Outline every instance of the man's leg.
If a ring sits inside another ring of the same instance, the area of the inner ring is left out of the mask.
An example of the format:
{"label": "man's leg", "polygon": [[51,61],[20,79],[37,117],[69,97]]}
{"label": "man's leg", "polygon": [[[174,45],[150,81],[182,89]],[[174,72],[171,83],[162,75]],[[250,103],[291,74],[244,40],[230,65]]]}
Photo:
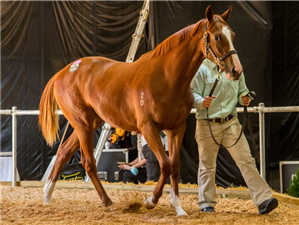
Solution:
{"label": "man's leg", "polygon": [[120,170],[118,176],[119,174],[118,181],[119,181],[122,182],[120,181],[124,182],[123,179],[123,175],[125,171],[125,170],[122,169]]}
{"label": "man's leg", "polygon": [[153,152],[148,145],[145,145],[142,150],[145,160],[146,158],[146,162],[147,180],[158,182],[160,175],[160,166],[158,161],[156,157]]}
{"label": "man's leg", "polygon": [[137,174],[139,182],[141,183],[145,183],[147,180],[147,172],[146,168],[138,168],[138,176]]}
{"label": "man's leg", "polygon": [[138,184],[138,177],[133,174],[132,173],[130,170],[126,170],[123,174],[123,182],[126,183],[133,183]]}
{"label": "man's leg", "polygon": [[[216,194],[215,183],[216,161],[219,147],[215,143],[211,137],[207,121],[205,120],[197,120],[196,133],[195,137],[198,145],[199,159],[198,175],[199,197],[199,201],[198,203],[200,208],[203,209],[209,207],[214,207],[216,204]],[[221,143],[222,132],[221,125],[217,124],[211,122],[213,133],[217,141]]]}
{"label": "man's leg", "polygon": [[[271,190],[268,185],[260,175],[256,167],[255,160],[252,156],[250,150],[249,145],[243,133],[242,136],[236,145],[232,147],[227,149],[236,163],[241,172],[242,175],[249,189],[253,202],[258,206],[262,204],[263,202],[272,198],[272,194]],[[242,128],[237,118],[235,118],[225,124],[226,128],[225,129],[226,131],[224,135],[223,142],[223,146],[229,146],[233,144],[237,139],[239,135]]]}

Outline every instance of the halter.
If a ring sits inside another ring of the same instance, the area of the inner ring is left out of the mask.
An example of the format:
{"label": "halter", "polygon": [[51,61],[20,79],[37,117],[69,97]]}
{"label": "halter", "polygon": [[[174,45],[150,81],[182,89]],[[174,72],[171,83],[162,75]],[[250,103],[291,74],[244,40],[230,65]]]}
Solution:
{"label": "halter", "polygon": [[206,58],[208,57],[208,53],[210,52],[219,68],[219,73],[220,73],[225,70],[227,70],[227,72],[229,72],[221,63],[221,61],[233,54],[237,54],[237,52],[236,50],[232,50],[223,55],[218,58],[216,56],[211,47],[209,42],[208,41],[208,35],[209,35],[207,31],[207,26],[205,22],[204,25],[204,32],[203,36],[205,40]]}

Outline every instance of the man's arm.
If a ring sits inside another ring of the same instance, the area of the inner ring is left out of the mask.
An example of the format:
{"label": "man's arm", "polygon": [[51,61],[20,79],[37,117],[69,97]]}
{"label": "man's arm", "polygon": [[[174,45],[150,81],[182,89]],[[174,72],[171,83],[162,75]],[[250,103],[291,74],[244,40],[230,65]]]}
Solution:
{"label": "man's arm", "polygon": [[190,84],[191,90],[193,94],[194,98],[193,107],[194,107],[198,110],[202,110],[206,107],[203,106],[204,97],[202,97],[200,93],[202,93],[202,88],[203,88],[201,84],[203,83],[201,76],[198,70],[196,74]]}
{"label": "man's arm", "polygon": [[238,100],[239,104],[246,106],[248,106],[250,102],[251,101],[249,97],[246,97],[246,96],[249,92],[249,90],[246,85],[244,73],[242,73],[240,77],[239,83],[239,87]]}
{"label": "man's arm", "polygon": [[133,166],[127,165],[128,164],[123,164],[119,165],[119,168],[126,170],[130,170],[133,168],[131,167],[139,168],[145,165],[146,164],[146,160],[147,159],[143,158],[138,162],[138,158],[135,159],[135,160],[130,163],[131,164],[133,164]]}
{"label": "man's arm", "polygon": [[200,93],[204,92],[203,91],[204,85],[204,81],[200,72],[200,68],[192,80],[190,85],[191,89],[192,92],[194,96],[194,100],[193,107],[195,107],[199,112],[199,110],[203,110],[206,108],[211,106],[212,100],[212,99],[216,98],[215,96],[209,97],[210,96],[205,96],[203,97]]}

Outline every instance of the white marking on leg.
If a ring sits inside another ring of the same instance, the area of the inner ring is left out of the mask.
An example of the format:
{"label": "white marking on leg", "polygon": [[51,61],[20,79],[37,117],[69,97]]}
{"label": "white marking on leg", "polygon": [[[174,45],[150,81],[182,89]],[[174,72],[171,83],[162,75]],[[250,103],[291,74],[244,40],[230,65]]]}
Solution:
{"label": "white marking on leg", "polygon": [[153,209],[157,204],[158,203],[153,203],[152,200],[153,196],[152,195],[148,197],[144,202],[145,207],[148,209]]}
{"label": "white marking on leg", "polygon": [[44,193],[44,204],[46,204],[50,203],[52,199],[51,200],[52,194],[53,193],[56,183],[57,182],[52,182],[50,178],[45,184],[43,189]]}
{"label": "white marking on leg", "polygon": [[180,201],[178,196],[176,195],[175,194],[172,186],[171,191],[171,196],[170,203],[172,207],[176,210],[177,214],[177,216],[186,215],[188,214],[182,209],[182,208],[180,204]]}

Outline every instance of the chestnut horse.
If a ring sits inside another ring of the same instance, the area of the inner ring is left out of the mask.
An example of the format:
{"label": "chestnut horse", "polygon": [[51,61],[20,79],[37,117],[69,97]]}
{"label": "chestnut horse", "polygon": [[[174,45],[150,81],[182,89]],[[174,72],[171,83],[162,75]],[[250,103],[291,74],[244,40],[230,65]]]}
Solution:
{"label": "chestnut horse", "polygon": [[[171,175],[171,197],[170,204],[176,211],[178,215],[186,215],[180,204],[179,197],[178,180],[180,164],[180,157],[179,153],[186,127],[186,120],[191,110],[193,103],[193,95],[190,89],[190,83],[200,65],[205,57],[204,27],[206,27],[206,37],[213,52],[218,57],[233,50],[233,54],[222,60],[222,64],[231,75],[232,79],[238,79],[242,71],[242,67],[232,44],[234,34],[229,27],[226,22],[231,12],[231,7],[221,15],[215,15],[210,5],[206,10],[206,18],[175,33],[160,44],[152,51],[145,54],[133,63],[124,63],[101,57],[87,57],[80,59],[77,70],[73,71],[70,64],[56,74],[48,83],[41,98],[40,105],[39,124],[45,139],[49,145],[53,145],[58,135],[58,116],[54,113],[59,107],[68,121],[75,130],[61,147],[57,154],[57,158],[50,175],[44,187],[45,203],[49,203],[57,180],[64,165],[79,148],[81,149],[81,161],[101,199],[104,206],[108,206],[113,203],[106,193],[97,175],[97,170],[93,153],[93,132],[105,121],[114,127],[118,127],[128,131],[134,131],[141,132],[158,159],[161,169],[161,175],[152,195],[145,200],[144,204],[146,208],[150,209],[155,207],[162,193],[167,178]],[[169,157],[165,153],[159,134],[161,130],[165,131],[168,137]],[[208,58],[215,62],[211,54],[207,54]]]}

